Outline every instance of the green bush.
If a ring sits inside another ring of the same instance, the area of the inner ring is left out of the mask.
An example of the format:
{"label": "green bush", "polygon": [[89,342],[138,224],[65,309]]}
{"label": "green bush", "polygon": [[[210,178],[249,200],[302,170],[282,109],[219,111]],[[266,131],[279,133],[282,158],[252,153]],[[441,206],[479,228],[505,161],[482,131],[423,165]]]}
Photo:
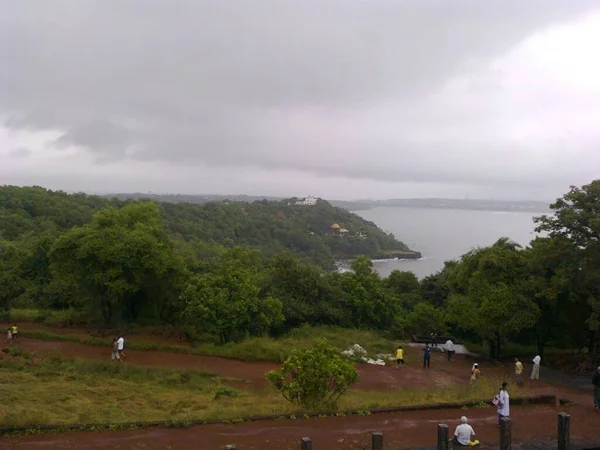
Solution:
{"label": "green bush", "polygon": [[353,363],[346,360],[324,339],[316,339],[311,349],[293,351],[290,357],[286,359],[280,371],[272,371],[267,374],[267,378],[286,400],[308,409],[315,409],[321,407],[335,407],[338,399],[345,393],[350,386],[358,381],[358,374]]}

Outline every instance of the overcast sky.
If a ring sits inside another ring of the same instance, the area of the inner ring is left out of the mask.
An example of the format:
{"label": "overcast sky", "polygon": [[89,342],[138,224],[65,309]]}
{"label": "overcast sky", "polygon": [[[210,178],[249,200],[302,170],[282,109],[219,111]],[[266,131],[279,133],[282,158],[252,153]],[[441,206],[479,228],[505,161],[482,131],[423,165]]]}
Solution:
{"label": "overcast sky", "polygon": [[570,184],[584,184],[597,177],[600,166],[600,2],[593,0],[51,0],[0,0],[0,184],[36,185],[69,191],[118,192],[239,193],[291,196],[312,194],[328,198],[456,197],[551,200],[565,192]]}

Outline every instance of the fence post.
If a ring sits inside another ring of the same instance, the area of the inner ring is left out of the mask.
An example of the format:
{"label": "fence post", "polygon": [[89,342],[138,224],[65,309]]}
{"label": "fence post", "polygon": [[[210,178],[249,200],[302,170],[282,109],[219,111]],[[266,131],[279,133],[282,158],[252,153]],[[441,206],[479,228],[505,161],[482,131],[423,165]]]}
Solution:
{"label": "fence post", "polygon": [[372,450],[383,450],[383,434],[380,432],[376,432],[372,433]]}
{"label": "fence post", "polygon": [[558,414],[558,450],[569,450],[570,444],[570,415],[564,412]]}
{"label": "fence post", "polygon": [[437,450],[449,450],[449,430],[447,425],[443,424],[438,424],[437,443]]}
{"label": "fence post", "polygon": [[511,421],[509,417],[502,417],[500,421],[500,450],[511,450],[512,444]]}
{"label": "fence post", "polygon": [[312,442],[311,438],[307,437],[303,437],[301,440],[300,450],[312,450]]}
{"label": "fence post", "polygon": [[236,446],[234,445],[226,445],[226,450],[236,450]]}

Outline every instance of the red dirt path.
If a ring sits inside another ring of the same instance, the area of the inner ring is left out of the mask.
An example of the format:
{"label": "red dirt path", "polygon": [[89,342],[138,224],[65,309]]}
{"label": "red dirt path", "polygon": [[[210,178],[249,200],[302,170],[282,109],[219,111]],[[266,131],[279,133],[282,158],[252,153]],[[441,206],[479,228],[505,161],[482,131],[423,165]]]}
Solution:
{"label": "red dirt path", "polygon": [[[10,437],[0,438],[0,449],[150,449],[222,449],[227,444],[236,444],[238,449],[298,449],[300,437],[311,436],[315,450],[328,449],[335,450],[369,448],[370,432],[383,431],[386,448],[433,445],[436,438],[436,424],[445,422],[453,428],[461,415],[466,414],[482,442],[497,442],[496,414],[493,408],[471,408],[467,410],[422,411],[374,415],[367,417],[352,417],[286,421],[269,421],[232,425],[214,425],[182,429],[159,429],[72,433],[57,435]],[[446,362],[443,354],[433,354],[431,370],[423,370],[418,363],[399,368],[364,365],[358,366],[361,377],[359,389],[375,390],[408,389],[418,387],[443,387],[468,383],[472,360],[461,357],[451,363]],[[264,373],[279,366],[274,363],[251,363],[214,357],[166,352],[126,350],[130,364],[204,370],[221,376],[246,380],[253,385],[264,383]],[[534,384],[527,379],[528,386],[539,394],[553,394],[579,403],[568,408],[571,415],[571,432],[572,436],[599,437],[600,414],[595,414],[591,406],[591,395],[566,387],[558,387],[541,381]],[[554,434],[556,429],[556,415],[559,410],[551,406],[513,406],[511,410],[513,421],[513,439],[521,439]],[[62,341],[45,341],[21,338],[18,344],[22,349],[43,352],[59,351],[65,357],[104,360],[109,359],[109,349]],[[484,376],[509,376],[512,371],[481,361],[480,365]],[[418,358],[420,351],[406,346],[408,357]],[[511,390],[512,396],[519,395],[514,385]]]}
{"label": "red dirt path", "polygon": [[[130,350],[126,348],[127,364],[185,369],[195,369],[205,371],[219,376],[244,380],[259,387],[265,384],[265,372],[281,367],[278,363],[262,362],[247,362],[211,356],[187,354],[162,351],[152,351]],[[418,364],[402,367],[398,370],[393,367],[385,367],[366,364],[358,365],[360,380],[355,388],[366,390],[384,390],[432,386],[445,387],[468,382],[469,364],[461,364],[460,368],[444,363],[444,354],[433,354],[432,366],[440,365],[438,369],[422,370]],[[106,347],[91,346],[75,342],[61,341],[49,341],[20,337],[17,345],[24,350],[42,353],[51,353],[57,351],[65,357],[108,361],[110,357],[110,349]]]}
{"label": "red dirt path", "polygon": [[[104,432],[72,433],[57,435],[14,437],[4,438],[0,448],[20,450],[49,448],[59,450],[89,449],[104,450],[112,449],[185,450],[223,449],[226,444],[235,444],[239,450],[298,450],[300,438],[307,436],[312,438],[315,450],[353,450],[370,448],[370,434],[376,430],[384,433],[385,449],[391,449],[435,445],[437,423],[446,423],[453,429],[461,415],[467,415],[480,441],[491,444],[498,442],[497,417],[493,408],[471,408],[467,410],[421,411],[374,415],[367,417],[352,417],[303,420],[258,422],[235,425],[214,425],[181,429],[157,429]],[[550,406],[525,406],[511,408],[513,423],[513,440],[522,440],[538,436],[546,436],[555,433],[557,409]],[[590,414],[589,408],[571,407],[571,435],[593,437],[600,426],[600,415]]]}

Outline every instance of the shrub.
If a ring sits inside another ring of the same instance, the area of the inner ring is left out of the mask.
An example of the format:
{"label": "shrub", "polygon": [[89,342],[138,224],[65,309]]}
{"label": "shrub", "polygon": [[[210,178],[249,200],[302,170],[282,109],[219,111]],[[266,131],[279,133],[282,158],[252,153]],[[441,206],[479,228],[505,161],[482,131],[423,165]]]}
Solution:
{"label": "shrub", "polygon": [[324,339],[316,339],[311,349],[304,350],[296,350],[284,361],[281,371],[272,371],[267,374],[267,378],[286,400],[308,409],[313,409],[325,406],[335,406],[336,402],[347,390],[350,386],[358,381],[358,374],[353,364],[345,359]]}

